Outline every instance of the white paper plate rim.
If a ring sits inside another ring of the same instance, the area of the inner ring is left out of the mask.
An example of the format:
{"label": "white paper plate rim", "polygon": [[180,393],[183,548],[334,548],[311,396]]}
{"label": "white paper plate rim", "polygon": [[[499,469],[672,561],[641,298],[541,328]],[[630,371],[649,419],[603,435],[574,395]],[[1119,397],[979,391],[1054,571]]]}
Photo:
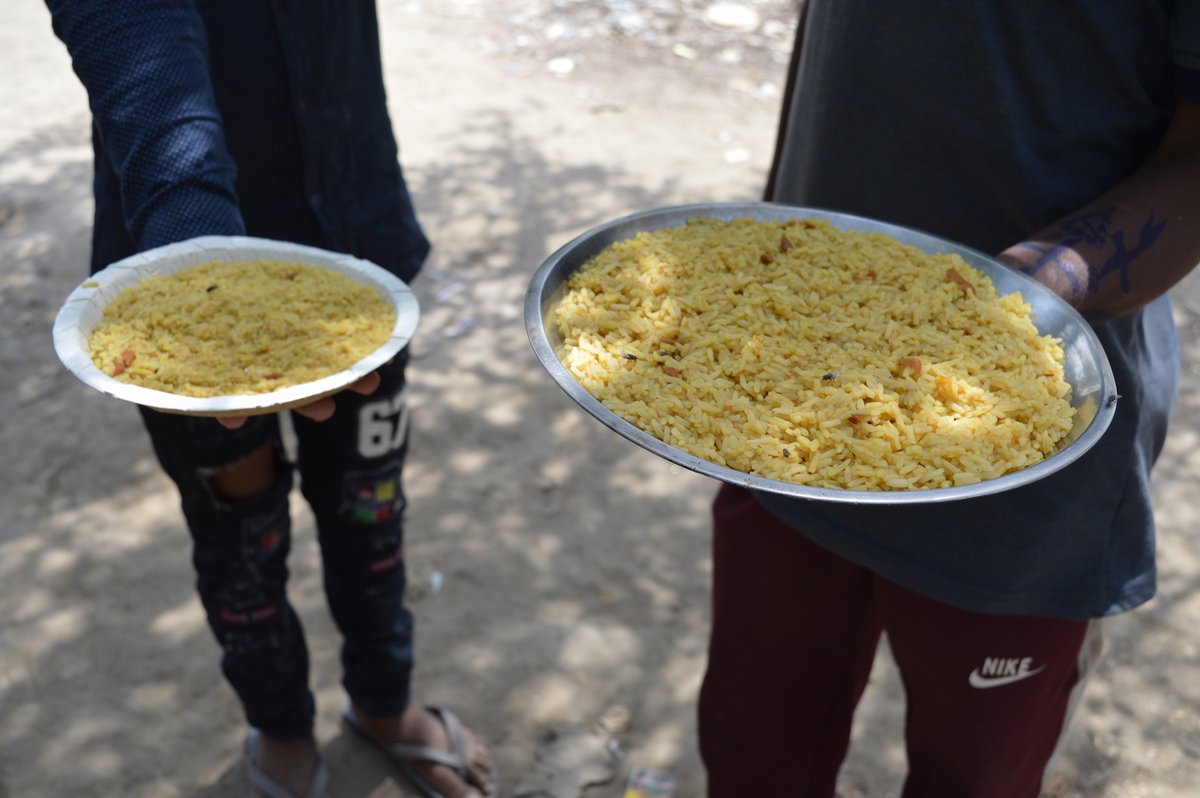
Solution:
{"label": "white paper plate rim", "polygon": [[[166,412],[208,416],[261,414],[299,405],[337,392],[388,362],[411,341],[421,314],[416,297],[404,282],[375,263],[348,255],[313,247],[248,236],[204,236],[145,251],[112,264],[79,284],[67,298],[56,316],[52,335],[55,349],[64,366],[86,384],[107,395]],[[311,382],[283,388],[267,393],[196,398],[150,389],[117,380],[97,368],[88,354],[87,339],[109,303],[119,292],[152,275],[175,273],[185,268],[214,260],[290,260],[337,271],[360,283],[374,285],[396,310],[396,321],[388,341],[345,370]]]}

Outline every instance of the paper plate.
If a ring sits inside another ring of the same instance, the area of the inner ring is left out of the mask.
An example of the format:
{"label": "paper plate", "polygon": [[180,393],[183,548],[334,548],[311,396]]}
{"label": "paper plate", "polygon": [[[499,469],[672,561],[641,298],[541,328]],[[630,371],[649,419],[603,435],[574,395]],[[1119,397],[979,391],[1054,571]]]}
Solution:
{"label": "paper plate", "polygon": [[[165,412],[211,417],[265,414],[302,405],[339,391],[388,362],[411,340],[419,318],[419,305],[414,295],[402,281],[376,264],[344,254],[273,240],[240,236],[213,236],[196,238],[147,251],[112,264],[80,284],[70,293],[56,317],[53,329],[54,346],[62,363],[83,382],[106,395]],[[88,352],[88,337],[103,315],[105,306],[121,292],[149,276],[171,274],[207,261],[281,260],[298,262],[339,272],[359,283],[372,285],[391,303],[397,317],[388,341],[349,368],[320,379],[266,393],[199,398],[175,394],[118,381],[95,366]]]}
{"label": "paper plate", "polygon": [[[602,224],[576,237],[546,259],[534,274],[526,293],[524,311],[527,334],[538,360],[560,388],[584,410],[620,436],[677,465],[724,482],[796,498],[832,502],[868,504],[928,503],[964,499],[1013,489],[1041,479],[1078,459],[1101,438],[1114,416],[1117,392],[1110,364],[1096,334],[1078,312],[1040,283],[971,248],[913,229],[853,215],[810,208],[756,202],[700,204],[662,208],[638,213]],[[560,362],[557,352],[562,343],[552,320],[568,279],[593,257],[612,244],[635,236],[640,232],[681,225],[692,218],[778,220],[820,218],[838,229],[882,233],[929,253],[955,253],[990,277],[1001,296],[1018,290],[1032,309],[1033,320],[1040,333],[1061,339],[1065,356],[1064,375],[1072,390],[1071,403],[1077,411],[1074,427],[1055,452],[1032,466],[992,479],[961,486],[903,491],[873,491],[823,488],[770,479],[709,462],[660,440],[615,414],[580,385]]]}

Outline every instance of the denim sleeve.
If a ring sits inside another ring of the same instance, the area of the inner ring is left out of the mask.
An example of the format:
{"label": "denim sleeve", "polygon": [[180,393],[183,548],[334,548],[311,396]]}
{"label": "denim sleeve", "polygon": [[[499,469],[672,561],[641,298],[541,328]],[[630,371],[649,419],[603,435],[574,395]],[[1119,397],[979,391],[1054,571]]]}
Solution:
{"label": "denim sleeve", "polygon": [[203,234],[242,234],[245,230],[235,191],[236,167],[227,150],[209,74],[206,36],[201,19],[193,3],[180,0],[46,0],[55,33],[68,49],[74,70],[86,89],[98,142],[98,157],[107,157],[120,181],[124,222],[139,251]]}

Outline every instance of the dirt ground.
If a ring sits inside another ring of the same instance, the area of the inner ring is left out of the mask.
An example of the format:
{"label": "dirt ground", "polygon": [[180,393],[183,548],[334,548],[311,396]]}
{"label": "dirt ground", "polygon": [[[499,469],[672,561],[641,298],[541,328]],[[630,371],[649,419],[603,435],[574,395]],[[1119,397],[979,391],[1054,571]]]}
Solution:
{"label": "dirt ground", "polygon": [[[678,798],[703,795],[703,774],[696,751],[695,698],[704,663],[709,575],[707,505],[716,485],[623,441],[579,410],[537,365],[524,331],[521,302],[531,274],[546,256],[577,233],[621,214],[683,202],[757,199],[770,155],[795,9],[793,0],[743,1],[729,18],[704,0],[382,0],[381,11],[391,108],[409,180],[436,251],[416,288],[424,310],[412,368],[415,429],[408,484],[412,605],[418,619],[419,692],[424,700],[448,703],[491,742],[503,772],[506,796],[617,798],[632,767],[659,768],[678,779]],[[87,104],[42,3],[9,1],[0,37],[0,491],[0,798],[108,797],[192,798],[245,795],[240,711],[219,674],[216,652],[193,591],[188,542],[172,487],[158,471],[133,408],[99,395],[64,371],[51,348],[54,312],[87,269],[91,169]],[[1174,292],[1185,357],[1184,389],[1167,451],[1158,468],[1160,591],[1154,602],[1108,623],[1108,654],[1083,699],[1064,760],[1058,795],[1175,798],[1200,795],[1200,544],[1195,535],[1200,477],[1200,278],[1189,278]],[[381,798],[406,794],[375,758],[341,735],[336,635],[326,615],[311,521],[297,503],[292,595],[309,633],[321,737],[340,798]],[[899,683],[884,649],[858,716],[842,789],[844,798],[896,796],[904,767]]]}

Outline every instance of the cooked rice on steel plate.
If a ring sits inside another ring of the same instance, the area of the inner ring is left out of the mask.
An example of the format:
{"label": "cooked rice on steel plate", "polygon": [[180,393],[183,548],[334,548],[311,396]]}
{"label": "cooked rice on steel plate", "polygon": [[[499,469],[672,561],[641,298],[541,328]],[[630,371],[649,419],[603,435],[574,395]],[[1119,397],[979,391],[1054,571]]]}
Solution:
{"label": "cooked rice on steel plate", "polygon": [[999,298],[991,279],[953,254],[928,254],[884,234],[840,230],[821,220],[764,221],[695,219],[679,227],[645,232],[609,247],[572,275],[554,318],[563,342],[558,355],[572,376],[610,410],[656,438],[710,462],[766,478],[819,487],[858,490],[915,490],[977,483],[1028,467],[1051,455],[1071,430],[1074,414],[1064,373],[1061,341],[1037,332],[1029,306],[1017,292]]}
{"label": "cooked rice on steel plate", "polygon": [[273,260],[202,263],[168,275],[151,276],[117,294],[88,338],[91,358],[98,368],[118,379],[149,388],[192,397],[265,393],[325,377],[346,369],[387,341],[395,323],[395,310],[375,287],[357,282],[342,273],[317,266]]}

